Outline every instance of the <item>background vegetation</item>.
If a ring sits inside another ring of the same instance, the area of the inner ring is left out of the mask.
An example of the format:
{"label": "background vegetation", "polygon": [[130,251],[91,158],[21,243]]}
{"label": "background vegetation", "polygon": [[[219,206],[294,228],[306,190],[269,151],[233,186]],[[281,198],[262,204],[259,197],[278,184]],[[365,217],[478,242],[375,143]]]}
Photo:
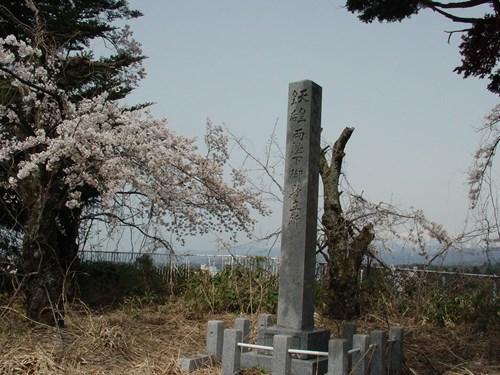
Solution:
{"label": "background vegetation", "polygon": [[[262,257],[255,257],[246,265],[225,266],[218,272],[214,273],[207,270],[178,268],[171,272],[165,272],[155,267],[151,258],[144,254],[132,264],[103,262],[84,262],[77,267],[72,297],[81,300],[91,308],[109,308],[133,301],[140,303],[162,303],[168,299],[182,301],[193,317],[202,318],[208,313],[233,313],[240,314],[273,313],[277,312],[278,292],[278,277],[264,269]],[[490,329],[500,330],[500,301],[498,294],[499,276],[484,277],[461,273],[434,273],[416,269],[398,270],[394,268],[364,268],[357,292],[362,306],[361,316],[375,314],[386,320],[398,317],[411,319],[416,322],[428,322],[436,326],[445,327],[451,324],[473,324],[479,331]],[[327,314],[331,295],[323,281],[318,279],[316,287],[316,311]]]}
{"label": "background vegetation", "polygon": [[[123,374],[181,374],[176,358],[204,351],[207,319],[225,320],[227,328],[232,326],[234,318],[241,315],[249,316],[255,322],[258,313],[275,313],[277,309],[278,282],[275,275],[266,271],[261,258],[256,257],[245,266],[239,265],[227,266],[215,273],[200,269],[171,268],[161,269],[155,267],[150,257],[143,256],[133,263],[85,262],[76,265],[74,274],[68,276],[67,325],[63,328],[48,327],[26,318],[16,275],[3,273],[0,296],[0,373],[5,374]],[[461,274],[446,274],[445,283],[441,275],[413,270],[402,272],[392,268],[363,268],[358,290],[362,311],[356,322],[360,333],[401,324],[406,330],[405,352],[406,358],[405,371],[409,374],[499,374],[500,302],[496,294],[498,278],[472,277]],[[316,286],[316,303],[315,326],[330,329],[333,337],[339,337],[342,321],[332,319],[322,313],[328,310],[329,293],[319,280]],[[220,367],[199,370],[197,374],[221,374]],[[244,373],[253,375],[261,373],[253,370]]]}

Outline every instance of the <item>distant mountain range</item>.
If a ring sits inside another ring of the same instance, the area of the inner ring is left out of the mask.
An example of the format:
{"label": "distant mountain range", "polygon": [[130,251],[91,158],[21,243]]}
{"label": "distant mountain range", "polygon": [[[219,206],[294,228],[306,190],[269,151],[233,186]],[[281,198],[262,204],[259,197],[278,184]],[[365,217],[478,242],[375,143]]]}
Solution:
{"label": "distant mountain range", "polygon": [[[494,250],[489,253],[489,257],[480,250],[468,248],[460,251],[451,249],[445,252],[444,256],[437,257],[432,263],[433,266],[453,266],[480,267],[486,264],[500,265],[500,248]],[[429,254],[427,258],[419,254],[415,251],[407,247],[396,244],[390,245],[391,251],[384,249],[379,250],[378,258],[386,264],[400,265],[423,264],[427,264],[434,254],[439,251],[439,246],[429,246],[427,252]],[[278,244],[271,250],[254,246],[250,248],[243,246],[231,249],[229,252],[234,255],[259,256],[263,256],[280,257],[280,245]],[[214,251],[208,252],[211,254],[215,253],[228,255],[227,251]],[[318,255],[318,261],[322,262],[322,257]]]}
{"label": "distant mountain range", "polygon": [[[489,261],[488,257],[484,254],[476,254],[453,252],[451,251],[444,256],[437,257],[432,263],[432,265],[437,266],[481,266]],[[382,252],[379,257],[384,263],[397,265],[424,264],[428,263],[430,259],[410,252],[400,252],[395,251],[391,252]],[[499,263],[498,259],[497,261],[492,263]]]}

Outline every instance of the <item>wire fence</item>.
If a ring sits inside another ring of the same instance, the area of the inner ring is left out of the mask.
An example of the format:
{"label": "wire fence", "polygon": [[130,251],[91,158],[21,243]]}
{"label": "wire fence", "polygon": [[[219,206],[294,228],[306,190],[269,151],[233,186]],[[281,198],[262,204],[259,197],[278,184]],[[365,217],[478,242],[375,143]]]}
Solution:
{"label": "wire fence", "polygon": [[[214,274],[226,267],[230,267],[241,266],[251,268],[258,267],[272,275],[277,275],[279,270],[279,257],[269,257],[248,255],[187,253],[183,254],[148,253],[140,253],[117,251],[110,252],[106,251],[85,250],[79,252],[80,260],[84,262],[109,262],[114,263],[137,264],[139,259],[148,256],[151,260],[155,268],[158,273],[165,273],[167,269],[171,269],[182,270],[188,272],[191,270],[202,269]],[[450,280],[455,277],[478,278],[489,279],[493,281],[500,279],[500,275],[492,274],[485,274],[427,269],[389,266],[391,267],[385,267],[374,265],[365,266],[360,275],[361,279],[366,278],[371,269],[385,271],[394,275],[401,274],[407,275],[411,277],[417,275],[437,275],[441,277],[441,283],[446,285],[446,279]],[[325,263],[317,263],[316,268],[316,279],[320,280],[324,278],[327,272]]]}
{"label": "wire fence", "polygon": [[178,254],[144,253],[123,252],[87,251],[88,250],[79,252],[80,260],[84,262],[98,262],[102,261],[114,263],[139,264],[141,258],[146,257],[150,258],[156,271],[161,274],[166,274],[169,269],[181,270],[188,272],[191,270],[202,269],[214,274],[226,267],[230,267],[241,266],[252,269],[257,268],[271,275],[278,275],[279,259],[276,257],[269,257],[245,255],[215,254]]}

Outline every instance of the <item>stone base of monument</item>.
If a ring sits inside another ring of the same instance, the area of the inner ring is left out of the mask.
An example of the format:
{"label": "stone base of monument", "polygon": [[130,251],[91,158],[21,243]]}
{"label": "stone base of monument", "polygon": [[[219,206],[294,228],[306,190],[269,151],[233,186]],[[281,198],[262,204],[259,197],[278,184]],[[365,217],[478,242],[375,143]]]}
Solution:
{"label": "stone base of monument", "polygon": [[[274,337],[276,335],[284,335],[293,337],[292,347],[297,349],[315,351],[319,351],[328,352],[328,342],[330,338],[330,331],[325,329],[297,330],[275,326],[269,327],[261,327],[257,336],[257,345],[272,346]],[[311,356],[303,355],[298,355],[298,358],[303,359],[307,359]]]}
{"label": "stone base of monument", "polygon": [[[259,317],[259,326],[257,334],[257,345],[270,347],[274,346],[274,336],[279,335],[290,337],[290,347],[296,349],[311,351],[328,352],[328,344],[330,337],[330,331],[325,329],[297,330],[275,326],[267,326],[263,321],[267,317],[264,315]],[[328,358],[324,356],[316,356],[312,355],[296,354],[291,360],[291,369],[293,374],[302,375],[326,374],[328,365]],[[241,368],[251,368],[256,367],[265,369],[269,371],[273,371],[273,353],[268,353],[264,350],[260,350],[256,352],[246,352],[241,354]]]}
{"label": "stone base of monument", "polygon": [[[307,375],[326,374],[328,369],[328,357],[313,357],[315,358],[305,359],[291,358],[291,373],[298,375]],[[273,355],[260,354],[255,352],[247,352],[241,354],[241,368],[260,368],[269,371],[273,371]]]}

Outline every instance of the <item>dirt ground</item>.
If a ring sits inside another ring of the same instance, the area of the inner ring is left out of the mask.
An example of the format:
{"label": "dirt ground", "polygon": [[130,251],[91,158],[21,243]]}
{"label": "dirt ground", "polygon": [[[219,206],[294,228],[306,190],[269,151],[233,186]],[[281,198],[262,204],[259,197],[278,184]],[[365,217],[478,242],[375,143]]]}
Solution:
{"label": "dirt ground", "polygon": [[[232,314],[196,316],[178,301],[164,304],[143,306],[126,305],[117,310],[104,313],[97,313],[81,307],[75,309],[67,315],[65,328],[59,329],[41,326],[28,322],[13,310],[0,316],[0,374],[61,374],[130,375],[183,374],[177,364],[178,358],[204,352],[205,342],[206,322],[212,319],[224,320],[227,327],[231,327],[236,316]],[[445,328],[435,328],[424,322],[416,324],[408,321],[390,321],[374,316],[366,316],[357,321],[358,333],[367,333],[374,329],[387,329],[392,325],[405,325],[405,373],[424,375],[431,374],[462,375],[477,374],[500,374],[500,331],[479,332],[471,326],[450,325]],[[315,326],[330,329],[334,337],[339,336],[341,323],[317,316]],[[195,371],[194,375],[222,374],[218,366]],[[245,375],[262,374],[255,370],[244,370]],[[252,322],[256,321],[256,316],[251,316]]]}

